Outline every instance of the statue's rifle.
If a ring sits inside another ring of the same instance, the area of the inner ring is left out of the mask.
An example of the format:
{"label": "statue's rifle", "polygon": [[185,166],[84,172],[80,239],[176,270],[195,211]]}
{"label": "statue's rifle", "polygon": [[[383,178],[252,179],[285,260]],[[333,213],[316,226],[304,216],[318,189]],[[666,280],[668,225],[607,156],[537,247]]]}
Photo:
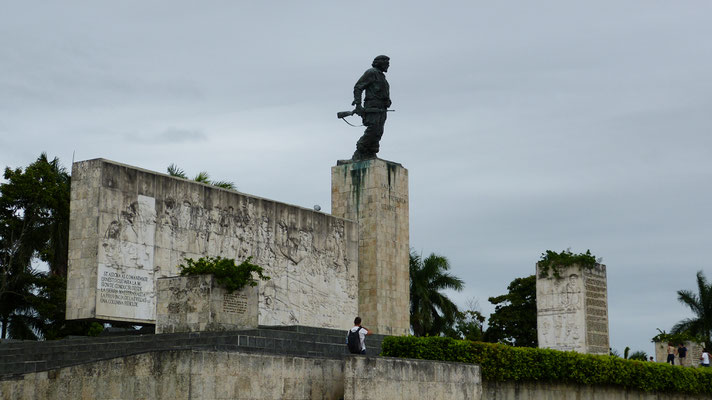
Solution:
{"label": "statue's rifle", "polygon": [[[363,117],[363,113],[373,113],[390,112],[394,112],[395,110],[382,109],[376,108],[364,108],[358,107],[351,111],[345,111],[337,112],[337,118],[341,119],[349,125],[355,127],[359,127],[348,122],[345,118],[356,114]],[[364,125],[359,125],[362,126]]]}

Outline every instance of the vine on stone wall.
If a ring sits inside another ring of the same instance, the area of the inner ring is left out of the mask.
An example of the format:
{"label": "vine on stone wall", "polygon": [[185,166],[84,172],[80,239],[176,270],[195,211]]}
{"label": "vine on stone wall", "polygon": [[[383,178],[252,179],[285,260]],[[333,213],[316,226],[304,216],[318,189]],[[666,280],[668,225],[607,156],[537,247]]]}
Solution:
{"label": "vine on stone wall", "polygon": [[250,262],[253,257],[249,257],[239,265],[235,265],[235,260],[218,257],[202,257],[196,261],[187,257],[185,265],[179,265],[181,276],[206,275],[210,274],[214,275],[218,283],[222,286],[230,293],[242,289],[245,285],[254,286],[258,284],[257,280],[253,278],[253,271],[262,280],[268,280],[271,278],[263,274],[263,268]]}
{"label": "vine on stone wall", "polygon": [[549,250],[544,253],[542,253],[541,258],[537,263],[537,267],[540,277],[549,277],[550,270],[556,278],[561,278],[560,273],[561,270],[576,264],[584,268],[589,270],[596,266],[598,262],[595,256],[594,257],[588,249],[585,253],[574,254],[568,249],[559,253]]}

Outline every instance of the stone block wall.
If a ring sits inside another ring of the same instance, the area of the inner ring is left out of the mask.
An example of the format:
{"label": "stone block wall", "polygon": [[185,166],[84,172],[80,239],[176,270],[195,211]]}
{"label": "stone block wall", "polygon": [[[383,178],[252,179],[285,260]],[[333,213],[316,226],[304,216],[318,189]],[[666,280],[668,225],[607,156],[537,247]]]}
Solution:
{"label": "stone block wall", "polygon": [[201,399],[221,400],[234,399],[337,399],[343,396],[343,362],[338,359],[324,359],[255,354],[197,351],[184,350],[148,353],[25,375],[21,379],[0,381],[0,392],[3,399],[71,400],[82,399],[101,399],[112,400],[135,399],[163,399],[178,400]]}
{"label": "stone block wall", "polygon": [[[701,363],[700,357],[701,357],[704,346],[702,344],[690,341],[685,341],[684,345],[687,349],[686,357],[681,360],[676,354],[675,361],[675,365],[680,365],[688,367],[699,367]],[[664,342],[655,342],[655,356],[656,362],[665,363],[667,362],[667,349],[668,343]],[[675,347],[677,348],[677,343],[674,343]]]}
{"label": "stone block wall", "polygon": [[155,323],[155,279],[178,275],[178,267],[187,257],[216,256],[235,259],[240,262],[250,256],[272,278],[259,288],[259,323],[265,325],[299,325],[349,329],[358,310],[358,226],[353,222],[311,210],[133,167],[102,159],[74,163],[72,174],[67,301],[67,318],[124,321],[139,323]]}
{"label": "stone block wall", "polygon": [[340,358],[324,358],[224,352],[179,350],[147,353],[24,375],[20,379],[0,380],[0,398],[5,399],[71,400],[80,399],[160,399],[181,400],[198,399],[221,400],[234,399],[289,400],[325,399],[333,400],[346,399],[372,400],[425,399],[452,400],[466,399],[479,400],[481,396],[481,385],[478,366],[473,365],[415,360],[376,358],[359,356]]}
{"label": "stone block wall", "polygon": [[408,171],[399,164],[375,158],[357,162],[341,162],[332,168],[332,214],[358,222],[359,238],[358,264],[359,270],[359,313],[365,326],[380,334],[393,335],[404,335],[409,333],[410,327],[409,312],[409,228]]}
{"label": "stone block wall", "polygon": [[407,359],[385,358],[350,357],[346,360],[345,369],[344,400],[386,399],[393,400],[434,399],[442,400],[455,399],[470,399],[474,400],[482,398],[482,386],[479,365]]}
{"label": "stone block wall", "polygon": [[589,270],[576,265],[560,269],[560,278],[555,277],[551,272],[546,276],[537,272],[536,288],[537,292],[537,321],[538,347],[566,351],[574,351],[590,354],[608,354],[609,348],[607,294],[606,266],[599,264]]}
{"label": "stone block wall", "polygon": [[698,400],[709,399],[709,396],[699,395],[690,395],[671,393],[645,392],[634,390],[627,390],[615,387],[556,384],[552,383],[526,382],[499,382],[483,381],[483,399],[492,400],[567,400],[571,399],[582,400],[598,400],[602,399],[609,400]]}
{"label": "stone block wall", "polygon": [[184,276],[156,279],[157,290],[156,333],[167,333],[234,330],[245,329],[253,329],[258,327],[258,286],[247,286],[240,290],[230,293],[224,288],[220,286],[213,275]]}

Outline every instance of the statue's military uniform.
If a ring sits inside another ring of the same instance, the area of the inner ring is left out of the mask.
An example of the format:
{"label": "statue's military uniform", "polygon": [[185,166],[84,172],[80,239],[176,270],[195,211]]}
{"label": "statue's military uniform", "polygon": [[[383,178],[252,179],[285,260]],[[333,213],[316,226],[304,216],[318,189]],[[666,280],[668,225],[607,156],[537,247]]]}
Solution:
{"label": "statue's military uniform", "polygon": [[389,89],[389,85],[385,77],[385,73],[374,67],[367,70],[357,82],[354,87],[354,101],[360,104],[362,92],[365,90],[364,109],[371,111],[376,109],[384,112],[364,112],[362,116],[363,124],[366,128],[364,133],[357,143],[357,148],[353,158],[355,160],[375,157],[379,150],[379,143],[384,131],[384,126],[387,114],[386,110],[391,104]]}

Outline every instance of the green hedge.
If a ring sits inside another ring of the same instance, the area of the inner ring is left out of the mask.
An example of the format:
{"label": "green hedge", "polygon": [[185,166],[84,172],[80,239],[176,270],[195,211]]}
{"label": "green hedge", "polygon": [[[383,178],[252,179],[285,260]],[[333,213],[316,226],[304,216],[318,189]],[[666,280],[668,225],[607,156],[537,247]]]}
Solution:
{"label": "green hedge", "polygon": [[712,371],[699,368],[685,368],[666,364],[622,359],[618,357],[591,355],[545,349],[514,347],[498,344],[476,342],[440,337],[422,337],[405,336],[401,337],[388,337],[383,341],[381,355],[385,356],[472,363],[481,365],[482,379],[492,381],[538,381],[590,385],[613,385],[625,388],[659,392],[674,392],[694,394],[712,394]]}

